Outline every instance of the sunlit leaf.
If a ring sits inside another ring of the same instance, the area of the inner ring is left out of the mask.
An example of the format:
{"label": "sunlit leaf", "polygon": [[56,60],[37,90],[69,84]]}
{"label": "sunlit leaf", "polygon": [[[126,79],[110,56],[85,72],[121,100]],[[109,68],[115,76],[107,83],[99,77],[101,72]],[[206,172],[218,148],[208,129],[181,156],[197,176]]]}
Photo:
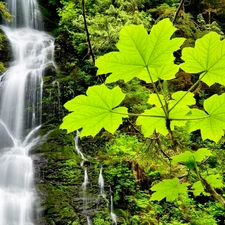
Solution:
{"label": "sunlit leaf", "polygon": [[172,99],[174,100],[170,100],[169,105],[170,103],[170,108],[176,104],[176,107],[184,107],[194,105],[196,104],[196,101],[194,97],[194,94],[189,92],[183,91],[178,91],[172,94]]}
{"label": "sunlit leaf", "polygon": [[205,191],[203,186],[201,182],[202,181],[198,181],[196,182],[192,185],[193,193],[195,196],[198,196],[202,194],[206,196],[210,196],[210,194],[206,192]]}
{"label": "sunlit leaf", "polygon": [[213,155],[212,154],[210,150],[206,148],[201,148],[194,152],[186,151],[177,155],[171,157],[172,159],[172,164],[174,165],[178,163],[184,163],[189,169],[193,169],[195,166],[195,162],[201,162],[209,156]]}
{"label": "sunlit leaf", "polygon": [[[97,75],[111,73],[106,80],[107,83],[114,82],[122,79],[126,82],[135,77],[137,77],[147,82],[157,81],[159,77],[162,79],[171,79],[175,76],[172,74],[172,70],[175,74],[177,70],[177,66],[172,65],[174,58],[173,52],[179,49],[184,41],[184,38],[175,38],[171,39],[172,34],[177,30],[169,19],[164,19],[152,27],[150,34],[148,34],[143,25],[131,25],[123,27],[120,33],[120,39],[117,45],[119,52],[112,52],[100,57],[96,60],[96,65],[98,69]],[[149,70],[151,72],[151,68],[160,68],[157,72],[153,69],[152,72],[152,81],[149,76]],[[169,69],[171,69],[170,73],[166,74]]]}
{"label": "sunlit leaf", "polygon": [[182,162],[186,164],[186,163],[193,162],[195,164],[194,154],[193,153],[189,151],[185,151],[185,152],[179,154],[171,157],[172,159],[172,164],[174,165],[178,163]]}
{"label": "sunlit leaf", "polygon": [[[223,186],[223,180],[221,175],[219,174],[215,174],[217,175],[210,175],[205,178],[208,183],[214,188],[222,188]],[[206,192],[205,191],[203,186],[201,182],[202,181],[199,181],[195,182],[192,186],[193,192],[195,196],[200,196],[198,195],[202,194],[206,196],[210,196],[210,194]]]}
{"label": "sunlit leaf", "polygon": [[219,188],[223,187],[223,179],[221,175],[219,174],[215,174],[217,175],[210,175],[206,177],[206,181],[213,187],[215,188]]}
{"label": "sunlit leaf", "polygon": [[155,185],[150,189],[153,191],[155,191],[155,193],[153,193],[150,199],[151,200],[155,200],[160,201],[165,198],[166,198],[166,201],[171,202],[177,199],[180,193],[181,194],[186,194],[187,192],[187,186],[189,186],[189,184],[187,183],[180,183],[178,178],[173,178],[175,179],[166,179]]}
{"label": "sunlit leaf", "polygon": [[224,135],[225,123],[225,94],[220,95],[216,95],[216,94],[204,101],[204,110],[206,111],[196,109],[192,109],[190,118],[194,119],[187,122],[187,131],[190,132],[200,129],[202,138],[203,140],[208,139],[218,142],[223,135]]}
{"label": "sunlit leaf", "polygon": [[165,80],[170,80],[175,78],[176,77],[175,75],[179,70],[179,66],[173,63],[175,62],[171,61],[172,62],[168,64],[160,67],[155,68],[151,68],[150,71],[152,78],[154,82],[160,80],[158,79]]}
{"label": "sunlit leaf", "polygon": [[125,96],[119,87],[116,87],[112,89],[108,89],[105,85],[100,85],[96,86],[89,87],[87,91],[87,95],[80,95],[69,101],[65,104],[65,108],[73,112],[63,118],[63,122],[60,127],[62,129],[66,129],[68,133],[83,128],[80,135],[81,137],[90,135],[94,136],[103,128],[113,134],[122,122],[122,118],[127,117],[127,107],[117,107],[123,100]]}
{"label": "sunlit leaf", "polygon": [[212,156],[212,154],[210,150],[206,148],[202,148],[198,149],[195,153],[194,151],[194,157],[196,162],[201,162],[205,159],[210,156]]}
{"label": "sunlit leaf", "polygon": [[155,131],[160,133],[163,135],[167,135],[168,133],[168,129],[167,131],[166,124],[165,115],[162,108],[156,107],[154,107],[149,110],[145,110],[137,119],[136,122],[137,125],[141,125],[141,129],[144,136],[147,137],[151,136],[154,132]]}
{"label": "sunlit leaf", "polygon": [[153,93],[149,95],[148,103],[152,105],[154,105],[158,107],[161,107],[162,106],[161,103],[164,105],[165,102],[164,97],[162,94],[158,94],[158,95],[154,93]]}
{"label": "sunlit leaf", "polygon": [[190,47],[183,49],[182,54],[182,58],[185,62],[180,66],[184,71],[188,73],[204,73],[200,77],[204,76],[201,80],[210,86],[215,83],[219,83],[225,86],[225,72],[224,74],[225,68],[225,40],[221,40],[220,35],[214,32],[210,32],[210,33],[205,35],[201,38],[196,41],[194,48]]}

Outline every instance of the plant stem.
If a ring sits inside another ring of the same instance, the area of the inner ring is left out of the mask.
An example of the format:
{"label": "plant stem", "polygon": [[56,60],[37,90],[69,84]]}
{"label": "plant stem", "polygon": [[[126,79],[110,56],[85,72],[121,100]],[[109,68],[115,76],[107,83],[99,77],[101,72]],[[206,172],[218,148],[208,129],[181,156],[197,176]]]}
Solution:
{"label": "plant stem", "polygon": [[84,25],[87,39],[88,46],[89,48],[89,52],[90,52],[93,64],[95,64],[95,57],[91,43],[90,39],[90,35],[88,29],[86,17],[85,10],[85,0],[82,0],[82,12],[84,21]]}
{"label": "plant stem", "polygon": [[163,110],[165,115],[165,118],[167,121],[168,117],[168,112],[164,106],[164,104],[163,104],[158,92],[157,88],[156,87],[155,83],[154,83],[149,70],[148,66],[146,66],[147,71],[153,86],[153,88],[157,96],[161,106]]}
{"label": "plant stem", "polygon": [[176,22],[176,20],[181,9],[185,1],[186,0],[181,0],[181,2],[180,2],[178,7],[175,13],[172,23],[175,24]]}
{"label": "plant stem", "polygon": [[169,109],[168,113],[174,108],[175,108],[176,105],[190,92],[200,83],[202,79],[207,73],[207,71],[205,71],[199,79],[194,83],[182,97]]}
{"label": "plant stem", "polygon": [[195,166],[194,170],[198,177],[204,187],[204,190],[208,193],[216,200],[220,202],[223,206],[224,208],[225,206],[225,201],[221,195],[217,193],[215,189],[207,182],[207,180],[202,177],[198,170],[198,168],[195,162]]}

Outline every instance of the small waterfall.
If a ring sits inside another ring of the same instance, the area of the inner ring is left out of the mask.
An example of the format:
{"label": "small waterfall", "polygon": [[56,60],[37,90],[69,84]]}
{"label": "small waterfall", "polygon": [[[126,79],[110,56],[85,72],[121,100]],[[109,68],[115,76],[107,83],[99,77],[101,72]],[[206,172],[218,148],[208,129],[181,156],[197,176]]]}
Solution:
{"label": "small waterfall", "polygon": [[76,135],[74,139],[75,144],[75,148],[78,154],[81,158],[82,159],[81,166],[83,166],[84,161],[88,160],[84,157],[84,156],[79,147],[79,132],[77,129],[76,134]]}
{"label": "small waterfall", "polygon": [[92,225],[92,222],[89,216],[87,216],[87,223],[88,225]]}
{"label": "small waterfall", "polygon": [[114,212],[113,201],[113,197],[111,194],[110,199],[110,215],[112,220],[112,224],[117,225],[117,218],[116,214],[114,214],[113,210]]}
{"label": "small waterfall", "polygon": [[[88,212],[88,203],[89,199],[87,195],[87,186],[89,182],[88,174],[87,172],[87,168],[84,168],[84,180],[81,187],[82,188],[82,192],[83,196],[82,195],[83,201],[83,213],[86,217],[87,223],[87,225],[92,225],[92,222]],[[75,148],[79,156],[81,157],[82,161],[80,164],[81,168],[82,167],[84,166],[84,162],[87,161],[79,147],[79,132],[77,129],[76,134],[76,135],[74,139],[75,144]]]}
{"label": "small waterfall", "polygon": [[100,189],[100,194],[104,199],[106,196],[104,193],[104,181],[102,171],[102,166],[101,164],[100,169],[98,180],[98,184]]}
{"label": "small waterfall", "polygon": [[0,78],[0,175],[0,225],[34,225],[38,216],[35,207],[38,212],[38,197],[34,187],[34,176],[33,161],[30,155],[30,150],[39,140],[37,135],[41,125],[42,102],[43,72],[48,66],[54,66],[54,62],[53,58],[54,52],[54,38],[41,31],[42,25],[41,14],[36,0],[5,0],[6,4],[10,12],[13,16],[13,23],[5,22],[4,26],[0,26],[6,35],[11,45],[13,56],[13,62],[11,62],[10,67]]}
{"label": "small waterfall", "polygon": [[90,225],[92,225],[92,222],[89,215],[88,214],[88,203],[89,199],[87,195],[87,186],[89,182],[88,177],[87,168],[85,168],[84,171],[84,182],[82,184],[83,200],[83,212],[86,216],[87,220],[87,224]]}
{"label": "small waterfall", "polygon": [[87,167],[86,169],[85,167],[84,172],[84,181],[82,185],[82,189],[84,193],[85,192],[87,187],[88,181]]}

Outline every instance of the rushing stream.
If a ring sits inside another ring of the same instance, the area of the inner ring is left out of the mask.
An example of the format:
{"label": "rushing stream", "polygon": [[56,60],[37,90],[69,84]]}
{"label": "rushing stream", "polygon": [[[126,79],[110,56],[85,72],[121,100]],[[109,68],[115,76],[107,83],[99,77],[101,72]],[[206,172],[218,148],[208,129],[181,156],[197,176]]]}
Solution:
{"label": "rushing stream", "polygon": [[13,22],[4,24],[1,28],[5,33],[11,45],[13,58],[9,68],[0,78],[0,225],[34,225],[37,214],[35,211],[35,205],[38,199],[33,185],[34,179],[33,162],[29,152],[38,140],[37,135],[41,125],[41,112],[42,90],[43,81],[42,76],[47,66],[54,66],[53,56],[54,54],[54,39],[50,36],[41,30],[42,25],[41,16],[36,0],[7,0],[6,4],[10,12],[13,16]]}

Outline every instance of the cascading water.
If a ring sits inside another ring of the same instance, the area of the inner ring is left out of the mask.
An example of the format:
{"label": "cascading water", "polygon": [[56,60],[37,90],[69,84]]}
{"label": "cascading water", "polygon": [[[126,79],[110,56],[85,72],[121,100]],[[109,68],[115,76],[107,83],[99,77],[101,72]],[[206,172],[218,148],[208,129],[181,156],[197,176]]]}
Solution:
{"label": "cascading water", "polygon": [[100,194],[104,199],[106,196],[104,193],[104,181],[102,171],[102,165],[101,165],[98,179],[98,183],[100,190]]}
{"label": "cascading water", "polygon": [[[112,224],[117,225],[117,217],[115,213],[112,211],[114,211],[113,202],[113,197],[111,193],[110,200],[110,215],[112,220]],[[110,194],[112,191],[110,187],[110,189]]]}
{"label": "cascading water", "polygon": [[118,225],[117,224],[117,217],[115,213],[113,211],[113,199],[111,195],[111,210],[110,215],[112,220],[112,224]]}
{"label": "cascading water", "polygon": [[79,137],[79,132],[77,129],[76,134],[76,135],[74,139],[75,144],[75,148],[79,156],[81,157],[82,161],[80,165],[83,166],[84,162],[84,161],[88,160],[84,157],[84,155],[80,149],[79,146],[79,141],[78,143]]}
{"label": "cascading water", "polygon": [[6,22],[1,28],[5,33],[12,47],[13,59],[9,69],[1,76],[0,91],[0,169],[0,225],[35,225],[34,220],[37,216],[34,209],[37,201],[36,193],[33,185],[34,179],[33,163],[32,159],[29,155],[29,151],[38,140],[36,136],[41,124],[41,112],[42,90],[43,81],[42,78],[45,68],[54,65],[53,57],[54,53],[54,40],[51,36],[39,30],[42,28],[41,15],[36,0],[7,0],[6,4],[10,12],[13,16],[13,22],[9,23]]}

